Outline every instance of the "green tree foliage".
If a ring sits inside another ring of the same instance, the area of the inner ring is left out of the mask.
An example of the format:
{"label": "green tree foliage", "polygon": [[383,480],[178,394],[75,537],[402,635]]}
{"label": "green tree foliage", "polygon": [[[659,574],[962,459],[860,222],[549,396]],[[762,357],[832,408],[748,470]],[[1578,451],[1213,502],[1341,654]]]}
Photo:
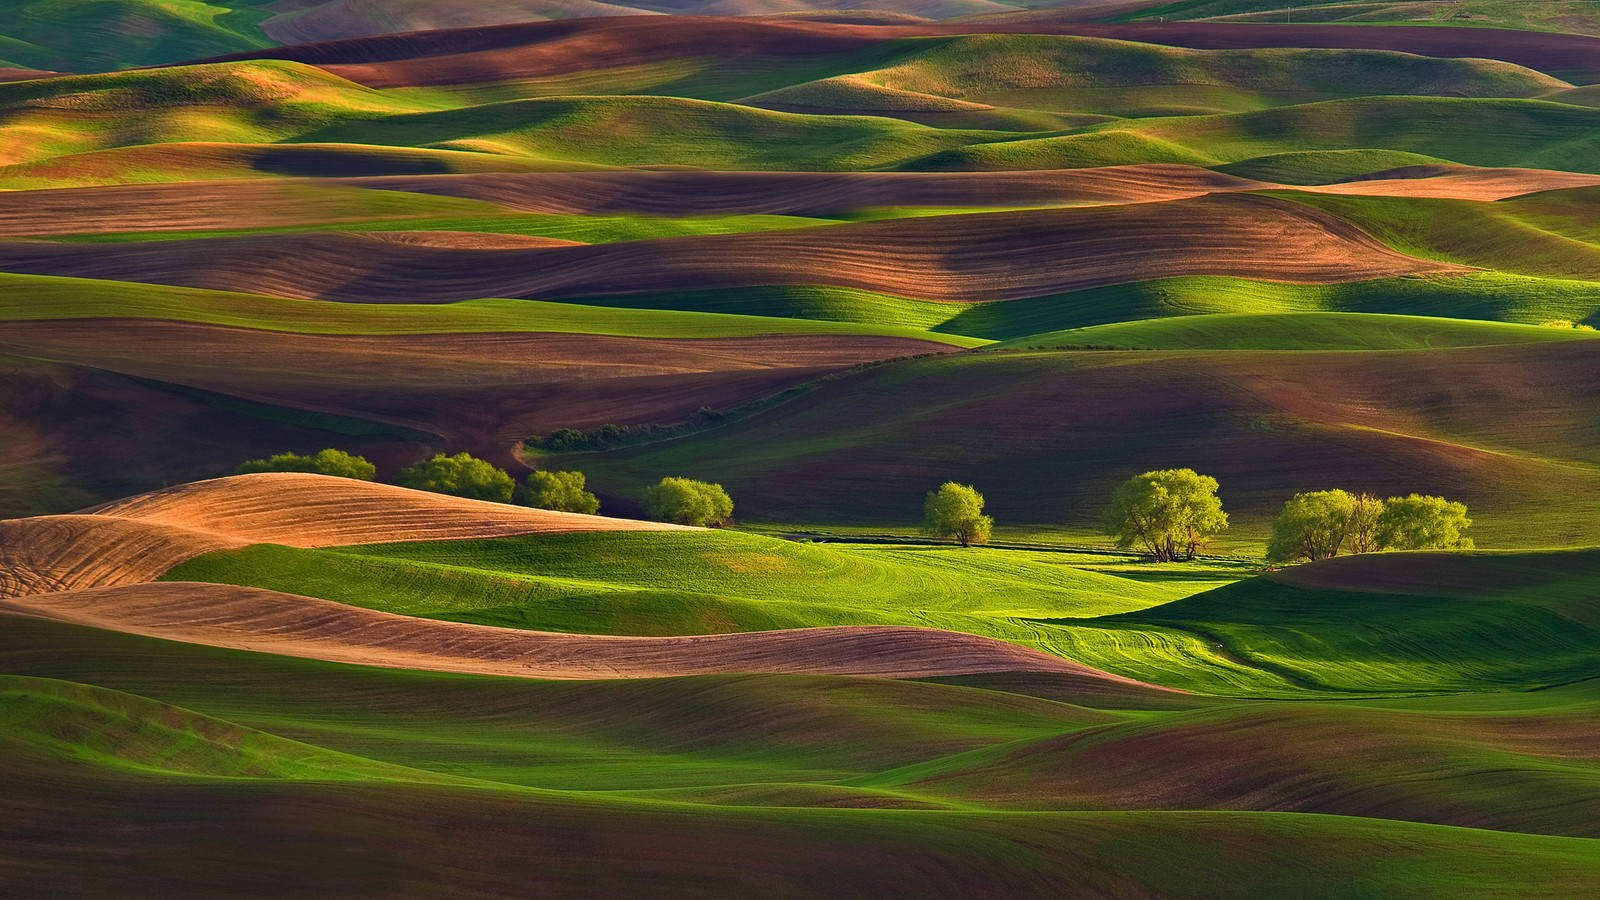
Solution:
{"label": "green tree foliage", "polygon": [[665,477],[657,484],[646,489],[642,503],[648,517],[654,520],[689,525],[707,526],[725,523],[732,516],[733,502],[721,485],[679,477]]}
{"label": "green tree foliage", "polygon": [[983,514],[984,496],[971,486],[948,482],[926,495],[924,510],[926,530],[935,535],[954,538],[965,547],[986,542],[992,530],[993,518]]}
{"label": "green tree foliage", "polygon": [[297,472],[319,474],[368,481],[374,480],[376,469],[366,458],[328,447],[311,456],[300,455],[290,452],[280,453],[265,459],[248,460],[238,468],[237,474],[245,474],[267,472]]}
{"label": "green tree foliage", "polygon": [[1472,525],[1465,504],[1434,496],[1413,495],[1391,498],[1384,502],[1382,511],[1376,518],[1376,540],[1384,549],[1401,550],[1455,549],[1471,549],[1474,545],[1472,539],[1462,534]]}
{"label": "green tree foliage", "polygon": [[1217,495],[1218,481],[1185,468],[1146,472],[1130,479],[1116,490],[1105,523],[1106,533],[1123,549],[1141,548],[1160,562],[1194,558],[1211,537],[1228,527],[1228,518]]}
{"label": "green tree foliage", "polygon": [[484,460],[478,459],[464,452],[451,456],[441,454],[403,470],[396,479],[396,484],[405,487],[468,498],[500,502],[511,502],[516,482],[505,471]]}
{"label": "green tree foliage", "polygon": [[586,477],[581,471],[533,471],[527,478],[523,501],[528,506],[550,510],[590,514],[594,514],[600,509],[597,496],[585,489]]}
{"label": "green tree foliage", "polygon": [[1317,560],[1337,556],[1341,551],[1355,507],[1355,497],[1343,490],[1336,489],[1296,494],[1286,502],[1275,523],[1267,547],[1267,559],[1273,562],[1288,562],[1300,560]]}
{"label": "green tree foliage", "polygon": [[1343,548],[1344,552],[1355,554],[1376,552],[1381,549],[1377,536],[1377,521],[1384,508],[1384,501],[1368,493],[1362,493],[1354,496],[1350,518],[1346,526]]}
{"label": "green tree foliage", "polygon": [[1286,503],[1274,525],[1267,549],[1267,560],[1274,562],[1288,562],[1329,558],[1344,553],[1355,554],[1373,552],[1380,549],[1376,532],[1377,519],[1383,508],[1383,501],[1369,494],[1353,495],[1341,489],[1296,494]]}

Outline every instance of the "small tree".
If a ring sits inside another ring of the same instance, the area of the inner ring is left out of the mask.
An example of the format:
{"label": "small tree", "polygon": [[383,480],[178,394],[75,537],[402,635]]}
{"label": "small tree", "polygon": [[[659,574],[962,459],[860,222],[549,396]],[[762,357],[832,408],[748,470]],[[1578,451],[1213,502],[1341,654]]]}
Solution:
{"label": "small tree", "polygon": [[927,494],[924,509],[926,530],[935,535],[956,538],[964,548],[986,542],[992,530],[993,518],[982,513],[985,501],[983,495],[969,485],[947,482],[938,489]]}
{"label": "small tree", "polygon": [[645,489],[643,505],[648,517],[654,520],[689,525],[705,526],[725,523],[732,516],[733,502],[722,485],[678,477],[665,477],[658,484]]}
{"label": "small tree", "polygon": [[1355,498],[1346,491],[1336,489],[1296,494],[1287,501],[1275,522],[1267,548],[1267,559],[1273,562],[1288,562],[1300,560],[1316,560],[1338,556],[1346,541],[1355,506]]}
{"label": "small tree", "polygon": [[516,482],[505,471],[486,461],[463,452],[452,456],[438,454],[399,473],[395,483],[404,487],[474,499],[501,502],[511,502]]}
{"label": "small tree", "polygon": [[368,481],[374,480],[377,468],[366,459],[337,449],[326,448],[311,456],[306,456],[288,452],[277,454],[265,459],[248,460],[238,468],[237,474],[246,474],[268,472],[295,472],[319,474]]}
{"label": "small tree", "polygon": [[1146,472],[1130,479],[1116,490],[1105,521],[1105,530],[1121,549],[1142,548],[1158,561],[1165,562],[1181,558],[1192,560],[1211,537],[1228,527],[1228,518],[1217,495],[1218,480],[1186,468]]}
{"label": "small tree", "polygon": [[1376,518],[1376,539],[1381,548],[1393,550],[1472,549],[1475,542],[1462,534],[1472,525],[1465,504],[1434,496],[1413,495],[1391,498],[1384,502],[1382,511]]}
{"label": "small tree", "polygon": [[523,501],[528,506],[550,510],[590,514],[596,513],[599,508],[599,501],[595,494],[585,490],[586,478],[581,471],[533,471],[527,478]]}

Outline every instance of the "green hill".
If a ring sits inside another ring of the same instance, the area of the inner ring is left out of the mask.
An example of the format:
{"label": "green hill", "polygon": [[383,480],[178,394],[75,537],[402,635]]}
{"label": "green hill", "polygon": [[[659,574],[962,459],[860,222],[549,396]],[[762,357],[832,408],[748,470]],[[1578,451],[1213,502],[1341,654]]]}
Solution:
{"label": "green hill", "polygon": [[1148,319],[1205,314],[1269,314],[1323,312],[1350,312],[1536,324],[1559,319],[1600,324],[1600,286],[1594,282],[1486,273],[1455,276],[1418,276],[1328,285],[1303,285],[1209,276],[1166,278],[1017,300],[966,304],[916,300],[833,286],[770,286],[738,289],[585,297],[583,304],[685,310],[866,323],[915,325],[943,333],[1010,342],[1019,346],[1045,346],[1053,332]]}
{"label": "green hill", "polygon": [[258,25],[268,14],[257,10],[265,0],[168,0],[18,0],[8,5],[0,53],[14,63],[39,69],[69,71],[95,71],[174,62],[269,47],[276,44],[259,31]]}
{"label": "green hill", "polygon": [[1130,4],[1127,11],[1111,9],[1113,21],[1188,20],[1279,24],[1287,21],[1300,24],[1329,22],[1365,24],[1430,25],[1509,28],[1600,35],[1600,15],[1587,4],[1553,0],[1447,0],[1443,2],[1395,2],[1391,0],[1317,0],[1288,4],[1281,0],[1179,0],[1175,2]]}
{"label": "green hill", "polygon": [[[1038,552],[802,544],[741,534],[617,533],[302,550],[266,545],[206,555],[174,568],[164,579],[240,584],[417,616],[548,631],[662,636],[844,625],[920,625],[986,635],[1056,653],[1127,676],[1208,693],[1418,693],[1523,689],[1582,680],[1600,644],[1600,608],[1593,600],[1600,564],[1597,553],[1438,555],[1378,554],[1225,584],[1243,573],[1239,567],[1189,565],[1162,572],[1141,571],[1126,558]],[[1436,585],[1387,587],[1384,581],[1424,570],[1442,573]]]}
{"label": "green hill", "polygon": [[[1477,166],[1539,167],[1594,173],[1594,134],[1600,110],[1535,100],[1460,99],[1441,97],[1369,97],[1316,102],[1250,112],[1112,122],[1072,134],[964,146],[903,164],[910,169],[997,170],[1172,162],[1231,168],[1236,175],[1273,172],[1241,164],[1255,160],[1316,151],[1386,151],[1370,160],[1377,170],[1416,163],[1418,156]],[[1290,174],[1305,180],[1302,168],[1292,167]],[[1357,175],[1346,165],[1332,172]]]}
{"label": "green hill", "polygon": [[1334,212],[1386,243],[1409,254],[1526,275],[1563,277],[1600,281],[1600,191],[1553,192],[1552,200],[1536,195],[1493,203],[1413,198],[1358,197],[1327,194],[1292,194],[1294,200]]}
{"label": "green hill", "polygon": [[1295,313],[1291,314],[1220,314],[1185,316],[1104,325],[1033,335],[998,345],[998,350],[1015,346],[1044,348],[1093,346],[1136,349],[1307,350],[1416,350],[1590,339],[1600,336],[1597,332],[1568,328],[1366,313]]}
{"label": "green hill", "polygon": [[0,274],[0,321],[39,321],[123,319],[187,322],[299,334],[374,335],[519,332],[606,335],[661,338],[719,338],[777,334],[855,334],[915,338],[965,347],[983,345],[985,341],[903,326],[650,309],[635,310],[527,300],[476,300],[445,304],[341,304],[123,282]]}
{"label": "green hill", "polygon": [[[178,644],[8,615],[0,640],[0,665],[9,673],[0,702],[6,720],[35,723],[0,740],[6,816],[38,839],[26,865],[8,868],[8,881],[33,893],[70,879],[86,891],[136,897],[214,897],[214,886],[373,898],[403,888],[445,898],[504,894],[504,873],[530,857],[566,860],[518,876],[518,889],[647,891],[669,880],[705,893],[926,895],[958,877],[1019,897],[1036,889],[1143,890],[1169,897],[1204,897],[1223,886],[1259,894],[1493,896],[1512,883],[1523,897],[1570,897],[1600,877],[1593,841],[1556,835],[1582,827],[1591,767],[1561,754],[1561,722],[1581,727],[1594,717],[1592,691],[1403,701],[1411,713],[1369,705],[1308,708],[1305,703],[1201,708],[1190,698],[1109,697],[1076,705],[988,689],[879,680],[755,676],[576,683],[480,678],[342,666]],[[1133,792],[1226,790],[1228,782],[1172,773],[1196,773],[1226,735],[1265,740],[1290,732],[1302,740],[1274,740],[1274,761],[1255,770],[1255,788],[1207,811],[1150,810]],[[119,727],[188,748],[151,768],[59,749],[88,709],[116,709]],[[215,743],[187,735],[251,735],[261,748],[287,753],[312,770],[234,767]],[[1350,811],[1375,792],[1404,799],[1359,816],[1251,811],[1275,797]],[[1013,811],[1021,777],[1064,791],[1062,808]],[[495,841],[439,841],[467,827],[493,828]],[[594,846],[631,848],[626,867],[589,853]],[[1519,823],[1544,835],[1459,827],[1467,823]],[[1538,810],[1538,797],[1559,783],[1566,809]],[[1498,747],[1513,734],[1547,744],[1509,754]],[[1096,771],[1117,774],[1130,791],[1087,783]],[[1435,759],[1429,773],[1408,771],[1410,760]],[[1137,737],[1164,736],[1166,755]],[[1339,746],[1320,762],[1313,748]]]}
{"label": "green hill", "polygon": [[1094,532],[1115,485],[1141,470],[1185,465],[1219,477],[1240,540],[1256,540],[1286,498],[1299,491],[1338,486],[1389,495],[1418,491],[1457,497],[1477,510],[1479,544],[1488,547],[1574,546],[1587,543],[1588,484],[1600,485],[1588,399],[1594,390],[1588,341],[1416,352],[1085,351],[963,354],[884,366],[832,383],[756,415],[678,439],[599,453],[549,457],[539,464],[582,469],[603,492],[630,498],[667,472],[723,482],[749,520],[905,526],[918,520],[921,494],[946,479],[973,484],[986,494],[997,521],[1025,530],[1047,527]]}
{"label": "green hill", "polygon": [[1233,112],[1340,97],[1392,95],[1479,97],[1529,97],[1567,88],[1566,82],[1511,64],[1485,60],[1450,60],[1379,51],[1272,49],[1204,51],[1077,36],[994,34],[908,41],[908,52],[891,65],[789,87],[752,98],[759,101],[860,110],[951,110],[964,103],[1115,116],[1184,115]]}
{"label": "green hill", "polygon": [[[1507,687],[1526,685],[1529,675],[1548,685],[1592,678],[1592,660],[1600,635],[1600,607],[1594,590],[1600,579],[1600,553],[1581,551],[1556,554],[1386,554],[1345,558],[1243,582],[1118,619],[1166,625],[1214,637],[1247,660],[1298,683],[1359,690],[1387,684],[1394,690],[1425,685],[1458,689],[1498,682]],[[1434,573],[1438,581],[1430,585],[1424,573]],[[1401,585],[1391,589],[1386,583],[1396,578]]]}

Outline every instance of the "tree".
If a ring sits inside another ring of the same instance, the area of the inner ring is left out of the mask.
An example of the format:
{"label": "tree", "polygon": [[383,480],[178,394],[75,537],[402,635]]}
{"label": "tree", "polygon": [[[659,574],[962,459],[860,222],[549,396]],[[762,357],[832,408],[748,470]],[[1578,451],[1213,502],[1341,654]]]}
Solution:
{"label": "tree", "polygon": [[1353,504],[1350,518],[1346,528],[1343,550],[1351,554],[1359,554],[1376,552],[1381,549],[1377,536],[1377,521],[1384,508],[1384,501],[1368,493],[1362,493],[1353,497]]}
{"label": "tree", "polygon": [[985,501],[983,495],[969,485],[947,482],[938,489],[927,494],[924,509],[926,530],[935,535],[956,538],[964,548],[987,541],[992,529],[993,519],[982,512]]}
{"label": "tree", "polygon": [[665,477],[657,484],[646,489],[642,503],[648,517],[654,520],[689,525],[707,526],[725,523],[732,516],[733,502],[722,485],[678,477]]}
{"label": "tree", "polygon": [[1376,541],[1386,550],[1471,549],[1474,545],[1472,539],[1461,534],[1472,525],[1465,504],[1434,496],[1413,495],[1391,498],[1384,502],[1382,511],[1376,518]]}
{"label": "tree", "polygon": [[1116,490],[1105,521],[1105,530],[1121,549],[1142,548],[1162,563],[1181,558],[1192,560],[1212,536],[1228,527],[1228,518],[1217,495],[1218,481],[1185,468],[1146,472],[1130,479]]}
{"label": "tree", "polygon": [[516,482],[505,471],[484,460],[478,459],[463,452],[452,456],[439,454],[402,471],[396,479],[396,484],[404,487],[474,499],[501,502],[511,502]]}
{"label": "tree", "polygon": [[1267,547],[1267,559],[1273,562],[1290,562],[1300,560],[1317,560],[1337,556],[1345,545],[1355,508],[1355,498],[1346,491],[1336,489],[1296,494],[1286,502],[1275,523]]}
{"label": "tree", "polygon": [[533,471],[527,478],[523,501],[528,506],[550,510],[590,514],[596,513],[599,508],[599,501],[595,494],[585,490],[586,478],[581,471]]}
{"label": "tree", "polygon": [[367,481],[374,480],[377,468],[366,459],[337,449],[326,448],[311,456],[306,456],[288,452],[277,454],[265,459],[248,460],[238,468],[237,474],[246,474],[266,472],[297,472],[318,474]]}

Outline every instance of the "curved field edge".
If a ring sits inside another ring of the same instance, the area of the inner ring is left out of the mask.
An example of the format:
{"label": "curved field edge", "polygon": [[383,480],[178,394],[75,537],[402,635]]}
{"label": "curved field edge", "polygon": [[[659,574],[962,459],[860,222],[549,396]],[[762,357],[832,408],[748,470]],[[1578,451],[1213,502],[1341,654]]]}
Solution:
{"label": "curved field edge", "polygon": [[1029,298],[972,303],[922,300],[857,289],[824,285],[771,285],[743,288],[577,296],[565,302],[636,309],[664,309],[911,326],[976,339],[1025,343],[1029,336],[1129,321],[1185,315],[1326,312],[1369,313],[1531,324],[1557,319],[1600,324],[1600,283],[1488,272],[1441,276],[1420,275],[1328,285],[1308,285],[1215,276],[1190,276],[1156,279]]}
{"label": "curved field edge", "polygon": [[910,338],[965,347],[982,345],[984,340],[883,323],[849,323],[745,314],[647,309],[630,310],[532,300],[484,299],[442,304],[348,304],[116,281],[6,274],[0,276],[0,320],[13,321],[87,320],[128,318],[195,323],[301,334],[347,335],[387,335],[520,332],[606,335],[654,338],[713,338],[767,335],[861,335]]}
{"label": "curved field edge", "polygon": [[1081,347],[1085,346],[1136,349],[1325,351],[1330,350],[1419,350],[1592,339],[1600,334],[1567,326],[1549,327],[1498,322],[1372,313],[1306,313],[1206,314],[1094,326],[1035,335],[996,345],[995,349]]}
{"label": "curved field edge", "polygon": [[[768,334],[831,334],[913,338],[971,348],[995,341],[1022,347],[1072,345],[1074,330],[1179,316],[1212,316],[1217,336],[1200,342],[1161,333],[1208,326],[1195,322],[1086,331],[1078,343],[1173,349],[1228,345],[1236,330],[1243,347],[1251,347],[1252,325],[1277,314],[1322,313],[1346,315],[1324,321],[1356,323],[1355,315],[1417,317],[1403,332],[1426,331],[1426,319],[1537,325],[1549,321],[1600,322],[1600,283],[1482,272],[1457,276],[1418,276],[1334,285],[1304,285],[1209,276],[1170,278],[1015,300],[968,304],[919,300],[855,289],[825,286],[775,286],[574,298],[563,301],[485,299],[439,304],[350,304],[128,282],[36,275],[0,274],[0,320],[15,321],[134,318],[206,324],[301,334],[356,335],[534,332],[673,338],[741,337]],[[1557,331],[1456,329],[1440,321],[1436,329],[1448,346],[1572,337]],[[1384,337],[1383,318],[1372,318],[1375,335],[1353,335],[1348,349],[1395,349],[1428,345],[1425,335]],[[1148,329],[1148,343],[1134,339]]]}
{"label": "curved field edge", "polygon": [[[7,814],[28,826],[29,865],[13,876],[21,883],[50,883],[87,851],[129,864],[182,847],[228,863],[229,883],[329,885],[348,874],[352,848],[385,863],[383,880],[350,883],[380,893],[424,887],[437,896],[497,896],[510,857],[549,852],[571,839],[629,848],[629,872],[575,865],[545,868],[518,883],[593,888],[596,877],[624,886],[630,877],[683,879],[714,892],[749,889],[800,897],[821,890],[923,895],[959,871],[1010,894],[1097,886],[1084,878],[1116,860],[1106,892],[1136,884],[1165,896],[1207,896],[1220,884],[1313,897],[1344,891],[1452,896],[1492,895],[1511,882],[1525,895],[1568,896],[1600,875],[1595,841],[1378,819],[1285,812],[1111,810],[1006,812],[1009,785],[1033,772],[992,767],[1042,759],[1063,743],[1093,748],[1096,735],[1161,731],[1164,716],[1176,736],[1210,720],[1386,722],[1342,703],[1323,716],[1307,704],[1199,711],[1192,697],[1152,708],[1111,693],[1075,706],[995,690],[859,679],[728,677],[564,684],[366,669],[182,645],[37,620],[6,617],[0,667],[28,679],[7,679],[0,710],[40,724],[0,739],[3,770]],[[119,711],[160,766],[64,753],[39,733],[69,735],[108,708]],[[1593,697],[1569,692],[1470,697],[1483,723],[1592,713]],[[246,728],[290,736],[307,762],[341,762],[287,779],[234,761]],[[118,894],[204,895],[214,884],[202,870],[183,869],[124,881]],[[494,857],[436,837],[471,822],[495,824]],[[256,850],[296,847],[300,864],[288,875]],[[1346,766],[1335,778],[1389,784],[1391,774]],[[1515,810],[1519,801],[1480,794],[1470,809]],[[1484,772],[1497,758],[1476,750],[1465,762]],[[731,866],[722,855],[735,839],[747,851]],[[862,860],[863,850],[893,857],[893,867]],[[90,700],[88,706],[39,701],[40,695]],[[1167,774],[1165,781],[1200,786],[1208,780]],[[1274,773],[1270,781],[1293,790],[1298,781]],[[890,808],[807,808],[806,803]]]}
{"label": "curved field edge", "polygon": [[[296,593],[409,615],[578,633],[679,635],[847,625],[921,625],[1001,638],[1136,679],[1212,694],[1383,693],[1526,690],[1592,677],[1600,638],[1600,616],[1590,596],[1599,579],[1595,552],[1452,555],[1389,554],[1357,561],[1371,575],[1354,588],[1309,590],[1269,575],[1215,588],[1188,572],[1142,573],[1129,568],[1073,568],[1071,557],[1011,550],[975,551],[808,545],[745,534],[546,536],[469,544],[436,542],[316,551],[260,546],[202,555],[167,572],[163,580],[222,582]],[[1458,591],[1414,595],[1372,586],[1424,564],[1452,572]],[[619,569],[621,559],[651,562]]]}

